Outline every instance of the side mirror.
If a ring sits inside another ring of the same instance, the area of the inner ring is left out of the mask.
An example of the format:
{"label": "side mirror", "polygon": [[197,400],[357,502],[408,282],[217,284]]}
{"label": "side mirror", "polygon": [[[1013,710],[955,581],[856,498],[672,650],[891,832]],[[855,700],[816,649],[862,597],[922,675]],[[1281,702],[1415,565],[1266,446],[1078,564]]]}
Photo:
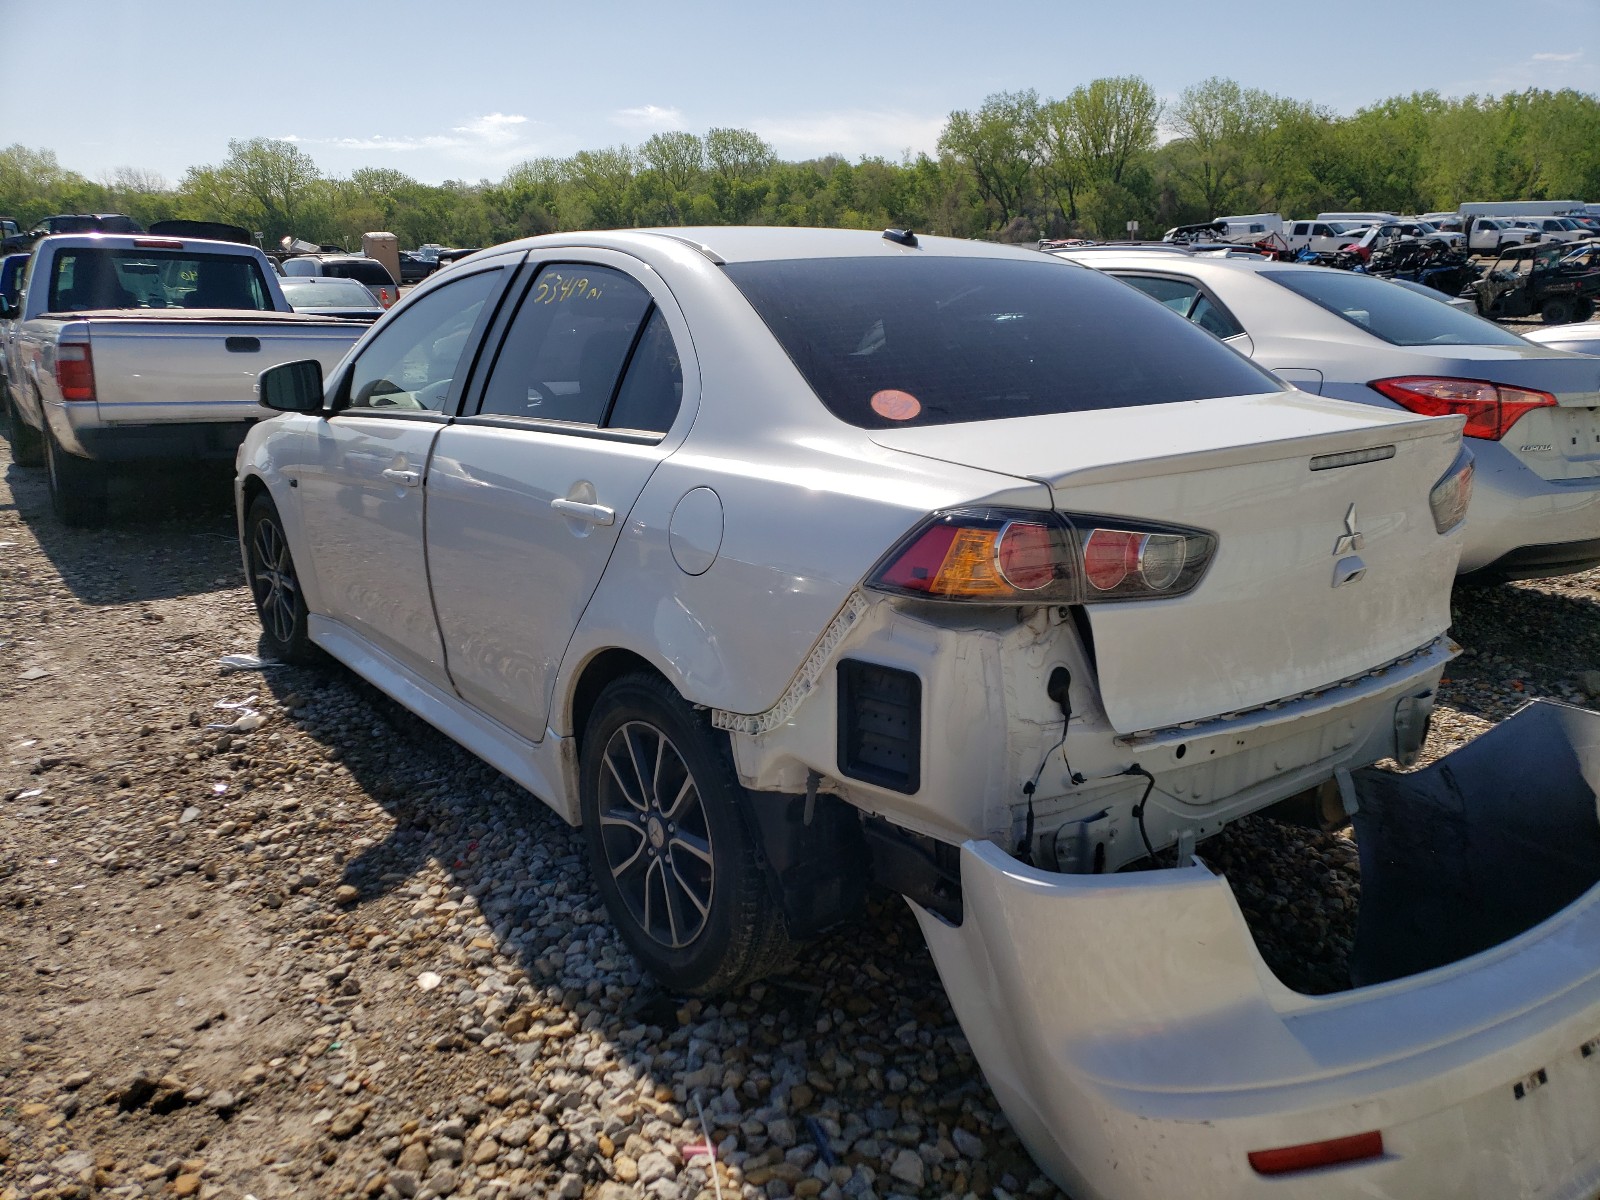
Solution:
{"label": "side mirror", "polygon": [[14,319],[18,314],[18,308],[16,303],[10,296],[0,293],[0,319]]}
{"label": "side mirror", "polygon": [[274,366],[259,373],[257,386],[260,405],[281,412],[315,413],[323,409],[323,382],[321,364],[314,360],[300,360]]}

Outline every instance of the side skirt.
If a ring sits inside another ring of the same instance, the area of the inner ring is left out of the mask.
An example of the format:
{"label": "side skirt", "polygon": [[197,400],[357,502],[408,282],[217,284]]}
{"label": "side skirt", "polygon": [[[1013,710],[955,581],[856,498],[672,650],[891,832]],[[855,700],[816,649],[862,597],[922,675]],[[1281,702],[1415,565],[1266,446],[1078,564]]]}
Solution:
{"label": "side skirt", "polygon": [[310,640],[399,703],[528,790],[571,825],[581,823],[574,790],[565,786],[568,774],[563,767],[563,747],[567,741],[548,729],[542,743],[531,743],[453,696],[430,684],[341,623],[313,614],[307,619]]}

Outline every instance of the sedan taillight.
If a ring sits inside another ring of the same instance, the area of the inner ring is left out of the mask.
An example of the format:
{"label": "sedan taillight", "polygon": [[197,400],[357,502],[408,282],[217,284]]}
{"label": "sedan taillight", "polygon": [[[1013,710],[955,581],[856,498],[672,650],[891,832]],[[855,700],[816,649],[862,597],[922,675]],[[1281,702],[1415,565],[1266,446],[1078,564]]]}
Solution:
{"label": "sedan taillight", "polygon": [[1198,583],[1215,552],[1216,540],[1212,535],[1185,528],[1101,517],[995,509],[970,509],[934,514],[900,541],[869,576],[868,585],[878,590],[925,599],[998,604],[1070,604],[1173,597],[1188,592]]}
{"label": "sedan taillight", "polygon": [[1466,415],[1464,436],[1498,441],[1525,413],[1537,408],[1555,406],[1558,400],[1550,393],[1478,380],[1430,377],[1401,377],[1374,381],[1369,386],[1408,410],[1424,415]]}

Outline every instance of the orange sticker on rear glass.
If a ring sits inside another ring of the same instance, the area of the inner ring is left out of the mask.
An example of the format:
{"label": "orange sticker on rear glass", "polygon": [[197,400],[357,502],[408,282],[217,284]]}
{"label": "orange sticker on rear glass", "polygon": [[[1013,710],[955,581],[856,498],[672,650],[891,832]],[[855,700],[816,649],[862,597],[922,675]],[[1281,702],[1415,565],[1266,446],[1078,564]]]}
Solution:
{"label": "orange sticker on rear glass", "polygon": [[905,391],[890,389],[877,391],[871,398],[871,406],[874,412],[886,419],[896,421],[904,421],[912,419],[920,414],[922,407],[917,398]]}

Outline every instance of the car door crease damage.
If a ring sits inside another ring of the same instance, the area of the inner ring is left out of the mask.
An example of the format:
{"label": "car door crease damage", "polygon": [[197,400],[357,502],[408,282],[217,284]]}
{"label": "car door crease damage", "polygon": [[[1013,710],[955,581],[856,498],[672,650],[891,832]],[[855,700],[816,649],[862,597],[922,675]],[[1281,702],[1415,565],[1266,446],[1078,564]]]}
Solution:
{"label": "car door crease damage", "polygon": [[[1538,705],[1416,777],[1373,769],[1415,759],[1449,660],[1450,586],[1479,529],[1473,483],[1513,450],[1481,436],[1484,397],[1435,387],[1442,418],[1355,384],[1295,343],[1295,370],[1321,372],[1321,396],[1290,389],[1263,369],[1283,347],[1257,323],[1263,305],[1319,322],[1327,345],[1388,345],[1386,379],[1457,378],[1440,347],[1405,344],[1433,328],[1466,338],[1477,320],[1372,281],[1307,299],[1261,263],[1175,258],[1163,279],[1196,278],[1179,313],[1106,274],[1121,258],[1097,251],[1094,272],[1032,250],[907,234],[727,227],[550,235],[503,247],[492,295],[468,261],[428,280],[370,328],[334,389],[358,414],[289,412],[252,430],[239,456],[240,498],[281,504],[305,619],[291,626],[582,826],[596,886],[632,955],[671,991],[704,995],[758,979],[808,938],[861,912],[868,880],[907,896],[988,1083],[1030,1150],[1055,1181],[1081,1198],[1425,1194],[1443,1179],[1465,1196],[1561,1189],[1596,1168],[1600,1149],[1546,1123],[1509,1086],[1547,1072],[1536,1096],[1595,1106],[1600,1073],[1552,1066],[1600,1026],[1600,970],[1579,952],[1600,934],[1600,716]],[[1292,991],[1266,967],[1227,879],[1204,866],[1208,837],[1251,813],[1342,823],[1352,812],[1377,885],[1349,989],[1319,997]],[[1497,387],[1546,391],[1518,447],[1574,388],[1532,376],[1572,370],[1563,357],[1495,346]],[[1491,849],[1441,864],[1423,908],[1392,864],[1467,840]],[[1435,784],[1487,757],[1497,762],[1494,805]],[[1544,1151],[1537,1160],[1496,1152],[1509,1132]],[[1439,936],[1440,914],[1471,911],[1468,934]],[[1557,880],[1511,905],[1524,875]],[[1507,569],[1504,543],[1468,569]]]}

